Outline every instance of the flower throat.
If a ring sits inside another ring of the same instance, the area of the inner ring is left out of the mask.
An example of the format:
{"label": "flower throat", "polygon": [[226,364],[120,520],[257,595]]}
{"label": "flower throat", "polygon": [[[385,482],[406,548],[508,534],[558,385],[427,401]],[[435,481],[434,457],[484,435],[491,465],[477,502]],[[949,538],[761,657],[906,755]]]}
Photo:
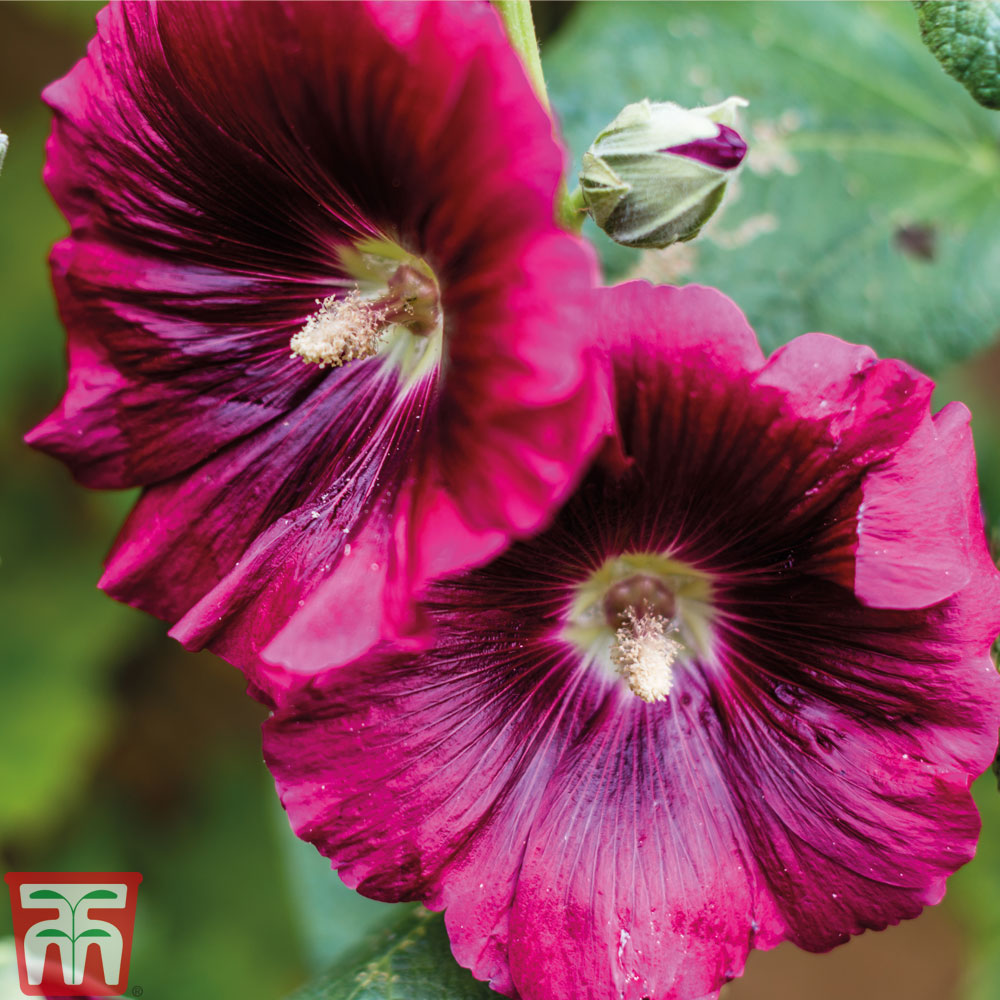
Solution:
{"label": "flower throat", "polygon": [[668,701],[691,662],[711,655],[714,606],[712,581],[707,574],[665,552],[631,551],[611,556],[575,585],[564,623],[561,636],[573,645],[593,668],[627,688],[629,692],[647,703]]}
{"label": "flower throat", "polygon": [[647,702],[665,701],[673,686],[674,676],[673,665],[684,646],[675,638],[677,630],[675,621],[676,603],[673,593],[660,579],[646,574],[637,574],[619,581],[608,589],[602,603],[608,626],[616,630],[611,649],[611,661],[634,695]]}
{"label": "flower throat", "polygon": [[293,355],[322,367],[338,367],[350,361],[372,357],[379,351],[385,333],[394,326],[402,327],[413,335],[426,336],[438,328],[440,320],[440,301],[435,280],[408,262],[397,266],[386,283],[386,292],[375,300],[363,298],[357,286],[345,296],[332,295],[318,303],[320,307],[291,339],[290,346]]}

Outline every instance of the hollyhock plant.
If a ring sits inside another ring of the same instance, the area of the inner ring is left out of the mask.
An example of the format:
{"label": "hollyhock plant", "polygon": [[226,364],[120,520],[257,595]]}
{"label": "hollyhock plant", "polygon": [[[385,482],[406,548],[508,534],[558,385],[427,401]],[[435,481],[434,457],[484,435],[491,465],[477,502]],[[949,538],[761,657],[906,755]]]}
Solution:
{"label": "hollyhock plant", "polygon": [[512,537],[535,530],[565,491],[595,444],[604,420],[579,310],[594,277],[591,252],[552,221],[564,155],[494,11],[486,4],[125,3],[103,9],[87,57],[43,95],[56,114],[44,176],[72,231],[51,254],[54,283],[69,338],[69,385],[60,407],[27,437],[30,443],[62,459],[88,487],[145,487],[110,556],[101,586],[113,596],[176,623],[172,634],[192,648],[208,645],[255,676],[260,667],[309,671],[349,659],[383,635],[416,635],[409,597],[433,576],[485,560]]}
{"label": "hollyhock plant", "polygon": [[1000,713],[1000,683],[988,651],[1000,625],[1000,579],[984,544],[967,410],[957,403],[930,414],[931,381],[906,365],[821,334],[802,336],[765,359],[741,312],[717,291],[630,284],[599,292],[593,313],[608,340],[618,431],[549,527],[480,568],[434,583],[427,594],[437,642],[424,652],[401,651],[386,642],[364,657],[277,694],[275,713],[265,726],[265,753],[295,831],[326,854],[347,884],[378,900],[420,900],[445,914],[457,960],[502,993],[530,1000],[690,1000],[713,996],[743,969],[748,951],[788,941],[821,952],[868,928],[885,928],[942,899],[947,877],[973,855],[980,824],[968,786],[992,761]]}

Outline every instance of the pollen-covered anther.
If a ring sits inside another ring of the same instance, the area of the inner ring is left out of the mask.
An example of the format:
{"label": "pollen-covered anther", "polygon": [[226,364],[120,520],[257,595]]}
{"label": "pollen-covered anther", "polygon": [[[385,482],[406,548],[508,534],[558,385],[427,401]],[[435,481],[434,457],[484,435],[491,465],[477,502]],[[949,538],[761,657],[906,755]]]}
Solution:
{"label": "pollen-covered anther", "polygon": [[388,327],[399,326],[418,336],[426,336],[436,329],[440,321],[440,305],[438,289],[435,280],[409,264],[399,265],[387,281],[385,293],[377,299],[363,299],[357,288],[346,295],[329,297],[317,303],[320,307],[290,341],[292,354],[309,363],[337,367],[350,361],[373,357],[378,351]]}
{"label": "pollen-covered anther", "polygon": [[612,661],[632,692],[645,702],[665,701],[673,686],[673,665],[683,646],[672,637],[670,624],[661,615],[645,612],[639,615],[631,608],[625,612],[623,624],[617,629],[611,652]]}
{"label": "pollen-covered anther", "polygon": [[383,310],[363,301],[356,290],[343,297],[330,296],[321,302],[319,310],[311,316],[301,330],[290,339],[291,353],[306,362],[318,364],[322,368],[328,366],[336,367],[353,360],[371,357],[377,352],[379,337],[386,325]]}

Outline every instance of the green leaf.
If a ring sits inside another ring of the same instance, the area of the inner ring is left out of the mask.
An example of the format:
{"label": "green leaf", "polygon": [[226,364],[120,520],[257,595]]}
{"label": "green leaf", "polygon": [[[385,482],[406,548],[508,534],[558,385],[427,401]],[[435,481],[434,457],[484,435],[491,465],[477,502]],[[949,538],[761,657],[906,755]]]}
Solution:
{"label": "green leaf", "polygon": [[451,953],[443,918],[415,905],[391,922],[384,932],[350,954],[321,979],[296,993],[290,1000],[492,1000],[498,995],[457,965]]}
{"label": "green leaf", "polygon": [[719,287],[739,303],[769,350],[809,330],[823,330],[934,371],[990,343],[1000,322],[1000,118],[964,99],[955,83],[930,64],[909,7],[901,4],[781,3],[580,4],[544,54],[551,97],[579,165],[582,152],[625,104],[647,97],[698,107],[736,93],[751,102],[737,126],[751,147],[745,167],[698,241],[664,250],[640,252],[616,246],[588,223],[610,279],[642,275],[658,282],[701,282]]}
{"label": "green leaf", "polygon": [[108,931],[98,928],[94,928],[82,932],[77,936],[77,940],[83,938],[112,937]]}
{"label": "green leaf", "polygon": [[42,938],[54,938],[58,937],[70,939],[70,935],[61,930],[49,928],[38,932],[37,937]]}
{"label": "green leaf", "polygon": [[56,891],[55,890],[44,890],[35,890],[29,894],[29,899],[60,899],[67,902],[66,897]]}
{"label": "green leaf", "polygon": [[978,0],[972,3],[965,0],[914,0],[923,40],[948,73],[960,82],[978,102],[986,107],[1000,110],[1000,0]]}

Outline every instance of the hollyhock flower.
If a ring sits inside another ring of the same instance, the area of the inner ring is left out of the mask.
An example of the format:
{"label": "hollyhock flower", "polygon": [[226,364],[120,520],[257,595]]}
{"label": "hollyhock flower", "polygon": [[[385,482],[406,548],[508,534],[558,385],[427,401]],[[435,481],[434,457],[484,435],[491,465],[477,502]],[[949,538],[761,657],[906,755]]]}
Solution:
{"label": "hollyhock flower", "polygon": [[177,623],[172,634],[191,647],[208,645],[250,671],[261,663],[311,671],[351,657],[381,636],[410,630],[409,596],[430,577],[484,560],[514,536],[537,529],[597,441],[602,423],[579,310],[593,280],[593,260],[581,242],[555,228],[552,213],[563,153],[494,12],[487,4],[136,3],[105,8],[86,58],[44,94],[56,114],[45,177],[73,232],[52,252],[53,279],[69,337],[69,387],[60,406],[27,440],[66,461],[80,482],[100,488],[146,487],[109,558],[101,586],[115,597]]}
{"label": "hollyhock flower", "polygon": [[594,311],[609,340],[619,434],[545,531],[517,543],[488,565],[434,584],[428,592],[437,645],[416,655],[389,646],[284,693],[265,729],[265,753],[295,830],[329,857],[347,884],[379,900],[417,899],[443,909],[457,960],[503,993],[529,1000],[688,1000],[712,996],[742,970],[748,950],[788,941],[822,951],[867,928],[884,928],[941,899],[947,877],[972,856],[980,825],[968,785],[991,761],[1000,719],[1000,682],[987,651],[1000,625],[1000,579],[985,549],[966,408],[954,403],[930,415],[931,382],[907,366],[821,334],[802,336],[765,360],[742,314],[723,295],[704,288],[656,288],[636,283],[602,292]]}

